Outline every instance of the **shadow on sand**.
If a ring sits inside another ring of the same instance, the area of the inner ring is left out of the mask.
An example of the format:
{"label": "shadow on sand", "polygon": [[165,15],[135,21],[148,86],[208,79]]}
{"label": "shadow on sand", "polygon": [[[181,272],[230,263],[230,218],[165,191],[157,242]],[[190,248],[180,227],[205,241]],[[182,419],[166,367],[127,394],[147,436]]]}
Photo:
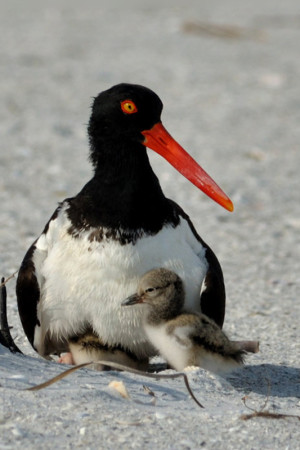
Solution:
{"label": "shadow on sand", "polygon": [[300,398],[300,369],[294,367],[290,367],[282,365],[264,364],[253,366],[245,366],[243,370],[239,371],[238,375],[228,375],[226,378],[232,386],[239,390],[243,390],[243,392],[254,392],[263,395],[267,395],[269,391],[270,396],[283,397],[295,397]]}

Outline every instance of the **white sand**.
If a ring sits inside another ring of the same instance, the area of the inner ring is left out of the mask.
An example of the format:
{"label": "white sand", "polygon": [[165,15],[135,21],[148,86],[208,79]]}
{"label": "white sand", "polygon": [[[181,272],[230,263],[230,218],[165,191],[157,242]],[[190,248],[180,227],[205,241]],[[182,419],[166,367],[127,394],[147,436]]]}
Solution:
{"label": "white sand", "polygon": [[[270,394],[266,409],[277,413],[300,414],[299,328],[300,220],[299,181],[300,103],[299,74],[300,5],[297,0],[211,1],[87,1],[53,1],[46,4],[32,0],[23,3],[11,0],[0,5],[1,46],[0,59],[1,100],[0,105],[1,144],[0,159],[0,274],[7,276],[17,270],[27,249],[39,234],[60,200],[77,193],[90,176],[86,130],[92,96],[116,83],[123,81],[144,84],[158,93],[164,102],[163,122],[172,135],[201,163],[233,200],[236,210],[231,215],[207,198],[159,157],[151,154],[151,160],[166,194],[178,202],[191,217],[198,231],[216,252],[224,271],[228,297],[225,330],[234,339],[260,339],[261,353],[247,357],[247,367],[224,380],[200,369],[189,374],[191,385],[205,409],[201,411],[190,399],[181,380],[154,381],[126,373],[99,373],[85,369],[46,389],[35,393],[21,390],[61,372],[62,366],[39,359],[27,343],[18,318],[13,280],[8,284],[10,321],[17,343],[29,357],[18,357],[0,349],[0,449],[104,448],[211,449],[295,449],[300,447],[299,421],[295,418],[273,419],[257,417],[244,422],[239,415],[249,413],[241,398],[248,394],[249,406],[258,409],[264,404],[270,384]],[[184,24],[191,21],[239,26],[220,36],[209,34],[207,28],[188,33]],[[132,400],[122,398],[107,386],[113,380],[124,381]],[[156,405],[142,387],[145,383],[156,395]]]}

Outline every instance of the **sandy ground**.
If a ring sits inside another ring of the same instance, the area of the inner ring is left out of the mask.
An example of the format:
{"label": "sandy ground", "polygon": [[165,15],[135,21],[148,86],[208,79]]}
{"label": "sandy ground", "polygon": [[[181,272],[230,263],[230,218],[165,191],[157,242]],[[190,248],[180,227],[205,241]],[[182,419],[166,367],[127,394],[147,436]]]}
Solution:
{"label": "sandy ground", "polygon": [[[1,100],[0,105],[1,146],[0,155],[0,273],[7,276],[16,271],[27,249],[40,233],[59,201],[77,193],[90,176],[86,129],[92,97],[102,90],[122,81],[144,84],[158,93],[164,102],[163,123],[174,137],[202,164],[234,201],[236,211],[231,215],[207,198],[159,157],[151,154],[151,161],[166,194],[178,202],[191,217],[199,233],[213,248],[223,267],[227,289],[227,311],[225,329],[232,338],[260,339],[261,353],[247,357],[246,367],[223,380],[200,369],[188,374],[192,388],[206,409],[200,410],[189,397],[181,380],[154,381],[126,373],[98,373],[85,369],[46,389],[35,393],[21,390],[61,372],[60,365],[39,359],[27,342],[18,319],[13,279],[9,284],[9,317],[17,343],[29,357],[16,357],[0,349],[0,449],[31,448],[120,448],[297,449],[300,441],[299,422],[296,418],[274,419],[258,417],[245,421],[239,417],[250,412],[241,399],[247,394],[249,407],[259,410],[269,394],[266,411],[300,415],[299,335],[300,211],[299,193],[300,141],[300,61],[299,57],[300,5],[297,0],[244,2],[233,0],[188,1],[184,0],[122,1],[54,1],[46,4],[32,0],[22,3],[11,0],[0,5],[1,44],[0,53]],[[125,400],[107,386],[114,379],[125,382],[131,398]],[[145,383],[156,395],[155,405],[143,387]]]}

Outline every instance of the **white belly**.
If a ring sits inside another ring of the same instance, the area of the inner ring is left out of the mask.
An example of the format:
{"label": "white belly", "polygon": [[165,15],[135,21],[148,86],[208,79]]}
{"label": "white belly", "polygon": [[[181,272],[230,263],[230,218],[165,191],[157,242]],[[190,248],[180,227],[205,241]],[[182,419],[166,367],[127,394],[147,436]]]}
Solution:
{"label": "white belly", "polygon": [[185,339],[184,345],[183,343],[182,346],[174,334],[168,334],[166,330],[167,325],[168,324],[164,323],[156,326],[151,326],[147,324],[144,324],[145,332],[149,340],[158,351],[161,356],[167,361],[170,366],[178,371],[182,371],[186,367],[189,365],[189,356],[192,345],[191,341],[189,339]]}
{"label": "white belly", "polygon": [[186,292],[185,309],[200,311],[199,298],[202,284],[207,270],[204,248],[195,238],[185,220],[181,218],[181,223],[175,228],[166,226],[155,236],[142,237],[134,244],[121,245],[118,241],[104,239],[100,242],[89,242],[88,237],[92,230],[82,232],[79,238],[72,238],[66,231],[71,225],[63,210],[58,218],[51,222],[48,232],[39,238],[33,259],[41,292],[41,299],[38,305],[38,316],[42,327],[36,327],[35,346],[43,354],[43,343],[46,333],[56,337],[66,337],[79,332],[89,323],[104,342],[111,345],[119,344],[141,356],[145,356],[152,352],[148,345],[142,323],[143,308],[126,308],[121,306],[121,302],[128,296],[136,292],[139,279],[146,271],[156,267],[164,267],[174,270],[183,280]]}

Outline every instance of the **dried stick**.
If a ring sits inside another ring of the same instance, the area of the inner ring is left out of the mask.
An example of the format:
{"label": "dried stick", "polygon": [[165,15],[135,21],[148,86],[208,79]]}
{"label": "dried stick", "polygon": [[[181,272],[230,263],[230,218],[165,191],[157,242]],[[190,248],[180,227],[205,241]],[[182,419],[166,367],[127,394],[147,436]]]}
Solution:
{"label": "dried stick", "polygon": [[17,270],[6,279],[3,277],[1,280],[0,288],[1,288],[6,285],[8,281],[9,281],[13,278],[14,278],[16,274],[17,274],[19,270]]}
{"label": "dried stick", "polygon": [[113,362],[99,360],[99,361],[84,363],[75,366],[67,370],[41,384],[25,389],[31,391],[36,391],[47,387],[62,379],[81,368],[96,364],[102,365],[119,370],[127,371],[131,373],[155,379],[157,380],[162,378],[167,379],[172,379],[176,378],[183,377],[186,387],[188,391],[192,398],[199,407],[204,408],[204,406],[198,401],[193,392],[189,384],[187,375],[185,373],[167,374],[153,374],[145,372]]}
{"label": "dried stick", "polygon": [[264,403],[260,409],[261,410],[257,410],[248,406],[246,402],[247,396],[243,396],[242,400],[247,409],[248,409],[254,412],[248,414],[244,414],[240,416],[241,421],[242,420],[247,420],[251,419],[255,417],[260,417],[274,419],[279,419],[291,417],[298,418],[298,420],[300,420],[300,416],[296,415],[280,413],[277,413],[268,411],[264,411],[268,403],[270,394],[271,387],[270,382],[271,381],[267,380],[268,384],[268,389],[267,396]]}
{"label": "dried stick", "polygon": [[183,32],[199,35],[205,35],[214,36],[219,38],[234,39],[252,39],[261,41],[265,38],[264,34],[261,30],[255,29],[245,28],[234,25],[224,25],[215,23],[201,22],[185,22],[183,25]]}
{"label": "dried stick", "polygon": [[235,344],[239,347],[240,351],[241,350],[252,353],[256,353],[259,352],[259,341],[256,341],[246,340],[244,341],[230,341]]}
{"label": "dried stick", "polygon": [[10,328],[8,324],[7,315],[7,297],[6,284],[9,280],[13,278],[17,272],[17,271],[6,279],[3,277],[0,284],[0,343],[9,349],[13,353],[18,353],[22,354],[21,350],[17,347],[10,333]]}
{"label": "dried stick", "polygon": [[298,420],[300,420],[300,416],[288,414],[274,413],[267,411],[254,411],[253,413],[249,414],[244,414],[240,416],[240,419],[244,420],[248,420],[251,419],[255,417],[261,417],[273,419],[279,419],[291,417],[298,418]]}

